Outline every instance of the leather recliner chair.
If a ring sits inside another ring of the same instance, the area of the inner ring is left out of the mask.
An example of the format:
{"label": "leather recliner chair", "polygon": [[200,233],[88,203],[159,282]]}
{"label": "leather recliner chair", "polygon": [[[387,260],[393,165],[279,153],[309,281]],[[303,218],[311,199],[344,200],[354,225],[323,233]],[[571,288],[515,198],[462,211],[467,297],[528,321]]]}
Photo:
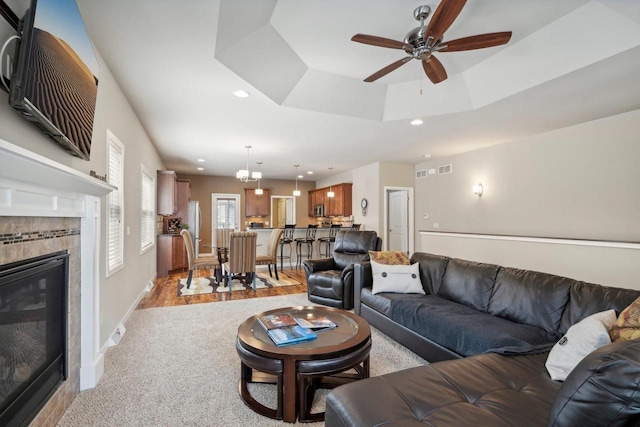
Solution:
{"label": "leather recliner chair", "polygon": [[354,302],[353,288],[354,276],[354,264],[369,260],[369,250],[380,251],[382,246],[382,240],[375,231],[339,231],[336,236],[332,258],[305,260],[303,263],[307,280],[308,299],[312,302],[348,310],[353,308]]}

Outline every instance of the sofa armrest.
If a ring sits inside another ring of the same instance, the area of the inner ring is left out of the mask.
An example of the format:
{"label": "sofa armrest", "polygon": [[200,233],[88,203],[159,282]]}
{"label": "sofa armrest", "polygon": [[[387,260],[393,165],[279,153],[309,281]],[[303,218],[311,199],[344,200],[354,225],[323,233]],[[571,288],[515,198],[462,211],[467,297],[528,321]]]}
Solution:
{"label": "sofa armrest", "polygon": [[366,261],[367,262],[358,263],[354,265],[354,312],[359,315],[361,310],[361,290],[364,288],[372,288],[373,278],[370,262]]}
{"label": "sofa armrest", "polygon": [[336,269],[335,263],[333,258],[324,258],[322,259],[316,259],[304,260],[303,263],[307,280],[311,273],[321,271],[332,270]]}

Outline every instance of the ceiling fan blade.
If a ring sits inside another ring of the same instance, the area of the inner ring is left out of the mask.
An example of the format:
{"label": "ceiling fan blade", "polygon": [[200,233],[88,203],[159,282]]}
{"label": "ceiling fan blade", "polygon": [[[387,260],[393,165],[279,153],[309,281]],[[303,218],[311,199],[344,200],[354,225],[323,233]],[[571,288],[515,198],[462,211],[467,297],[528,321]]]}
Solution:
{"label": "ceiling fan blade", "polygon": [[363,80],[366,82],[372,82],[380,78],[403,65],[409,61],[414,58],[408,56],[389,65],[383,68],[365,79]]}
{"label": "ceiling fan blade", "polygon": [[388,48],[399,49],[413,49],[413,46],[410,45],[403,42],[381,37],[371,35],[361,34],[356,34],[350,39],[353,41],[365,44]]}
{"label": "ceiling fan blade", "polygon": [[427,40],[431,35],[436,41],[442,38],[442,36],[455,20],[466,3],[466,0],[442,0],[430,21],[424,35],[424,39]]}
{"label": "ceiling fan blade", "polygon": [[471,36],[449,41],[442,44],[447,46],[440,50],[442,52],[463,51],[497,46],[505,44],[511,39],[512,32],[500,32]]}
{"label": "ceiling fan blade", "polygon": [[431,56],[428,60],[423,60],[422,62],[423,68],[428,78],[435,84],[439,83],[447,79],[447,74],[442,64],[435,56]]}

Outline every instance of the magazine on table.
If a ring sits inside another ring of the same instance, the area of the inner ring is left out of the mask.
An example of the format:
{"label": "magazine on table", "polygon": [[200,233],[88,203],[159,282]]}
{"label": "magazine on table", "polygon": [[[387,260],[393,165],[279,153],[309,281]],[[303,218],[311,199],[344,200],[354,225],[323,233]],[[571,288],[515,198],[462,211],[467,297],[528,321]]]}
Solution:
{"label": "magazine on table", "polygon": [[269,330],[267,332],[269,336],[277,346],[293,344],[301,342],[313,340],[317,338],[317,334],[309,329],[301,327],[298,325],[293,326],[286,326]]}
{"label": "magazine on table", "polygon": [[337,327],[337,324],[328,318],[327,317],[311,313],[303,317],[296,317],[295,320],[299,326],[310,329],[314,331],[319,331],[331,329]]}
{"label": "magazine on table", "polygon": [[295,320],[290,314],[286,313],[281,313],[279,314],[262,315],[258,317],[259,324],[260,323],[266,331],[279,328],[286,327],[296,326],[298,324]]}

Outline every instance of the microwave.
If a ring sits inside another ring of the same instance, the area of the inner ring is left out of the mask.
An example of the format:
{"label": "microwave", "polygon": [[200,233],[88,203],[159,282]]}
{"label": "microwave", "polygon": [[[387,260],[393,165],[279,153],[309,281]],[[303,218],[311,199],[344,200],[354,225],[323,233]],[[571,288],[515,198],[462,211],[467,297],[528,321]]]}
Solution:
{"label": "microwave", "polygon": [[319,204],[314,206],[314,216],[317,217],[321,217],[325,216],[325,208],[323,204]]}

